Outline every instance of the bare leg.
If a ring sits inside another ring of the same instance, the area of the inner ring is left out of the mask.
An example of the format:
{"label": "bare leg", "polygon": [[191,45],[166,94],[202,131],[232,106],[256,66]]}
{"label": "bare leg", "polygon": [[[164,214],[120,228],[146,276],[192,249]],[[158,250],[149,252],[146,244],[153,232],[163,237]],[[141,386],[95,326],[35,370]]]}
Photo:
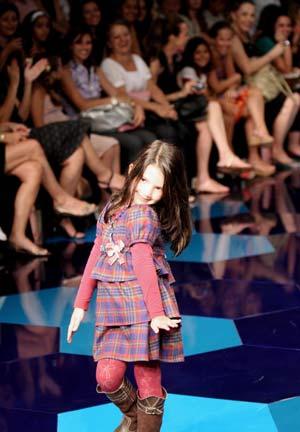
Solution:
{"label": "bare leg", "polygon": [[[63,189],[67,192],[72,196],[74,196],[78,184],[82,173],[82,169],[84,162],[84,150],[80,147],[65,161],[64,161],[60,175],[60,183]],[[77,231],[73,223],[69,217],[60,220],[59,224],[65,231],[69,237],[73,237],[79,239],[84,238],[86,235],[82,232],[77,232]]]}
{"label": "bare leg", "polygon": [[[259,147],[255,146],[248,146],[249,154],[248,159],[252,166],[257,176],[268,176],[273,175],[276,169],[275,166],[270,164],[266,162],[261,158],[260,151]],[[248,117],[245,122],[245,132],[248,144],[252,138],[254,126],[252,117]]]}
{"label": "bare leg", "polygon": [[298,131],[293,131],[289,133],[288,144],[288,149],[294,156],[299,157],[300,157],[300,132]]}
{"label": "bare leg", "polygon": [[225,193],[229,191],[229,188],[222,185],[211,178],[209,174],[209,159],[212,146],[212,138],[208,126],[207,122],[197,122],[195,125],[198,132],[196,147],[197,167],[197,184],[195,188],[196,192]]}
{"label": "bare leg", "polygon": [[39,163],[31,161],[32,162],[25,162],[14,168],[11,172],[12,175],[16,175],[22,182],[15,196],[14,209],[14,215],[12,229],[9,238],[9,240],[16,249],[17,250],[25,250],[34,255],[47,255],[48,251],[35,245],[26,235],[25,233],[30,213],[36,199],[39,189],[42,177],[42,169]]}
{"label": "bare leg", "polygon": [[243,161],[237,156],[233,152],[229,146],[227,139],[223,116],[222,110],[220,104],[216,101],[210,101],[208,105],[208,126],[211,133],[212,137],[216,144],[219,154],[219,159],[218,166],[226,166],[234,168],[240,168],[251,169],[251,165]]}
{"label": "bare leg", "polygon": [[295,102],[292,98],[287,97],[281,110],[277,116],[273,126],[273,134],[274,138],[273,151],[273,157],[275,161],[285,164],[292,164],[293,160],[288,156],[283,147],[285,138],[286,138],[288,131],[292,124],[298,111],[299,107],[299,95],[295,93]]}
{"label": "bare leg", "polygon": [[20,142],[15,145],[6,145],[6,152],[5,171],[9,174],[21,163],[26,162],[30,160],[39,162],[43,169],[42,183],[45,188],[53,199],[54,207],[60,211],[72,214],[75,216],[84,216],[93,213],[95,210],[95,206],[79,200],[69,195],[59,184],[48,162],[42,149],[37,141],[29,139]]}
{"label": "bare leg", "polygon": [[227,113],[223,111],[223,114],[224,122],[228,143],[231,149],[233,148],[232,144],[234,131],[235,122],[233,117]]}
{"label": "bare leg", "polygon": [[119,174],[121,172],[120,159],[120,148],[119,144],[113,146],[104,153],[100,158],[104,164],[105,165],[109,167],[112,171]]}
{"label": "bare leg", "polygon": [[253,88],[249,88],[249,91],[247,101],[247,107],[250,116],[253,120],[253,133],[263,137],[267,137],[271,138],[268,131],[265,121],[265,104],[262,93],[259,89]]}
{"label": "bare leg", "polygon": [[121,189],[124,184],[125,178],[119,174],[118,174],[111,170],[104,164],[102,160],[99,159],[88,138],[89,137],[85,137],[82,143],[82,147],[84,151],[86,163],[87,165],[96,176],[98,180],[100,187],[110,187],[113,189]]}

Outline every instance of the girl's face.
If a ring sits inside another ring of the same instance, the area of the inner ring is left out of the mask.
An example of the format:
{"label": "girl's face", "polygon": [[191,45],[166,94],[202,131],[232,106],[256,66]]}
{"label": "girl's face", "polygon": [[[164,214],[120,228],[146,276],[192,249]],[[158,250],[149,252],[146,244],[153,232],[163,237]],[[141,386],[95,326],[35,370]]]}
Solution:
{"label": "girl's face", "polygon": [[184,50],[187,43],[189,39],[188,28],[186,23],[182,22],[179,25],[179,30],[180,28],[179,34],[176,36],[174,36],[174,39],[178,52],[182,53]]}
{"label": "girl's face", "polygon": [[279,16],[277,20],[276,21],[274,29],[275,33],[279,32],[282,36],[283,34],[284,39],[288,39],[290,36],[292,32],[292,24],[290,19],[288,16],[282,15],[284,16]]}
{"label": "girl's face", "polygon": [[162,172],[157,165],[151,164],[145,170],[142,177],[138,182],[135,188],[133,196],[133,200],[134,204],[139,204],[154,205],[160,201],[163,196],[164,176]]}
{"label": "girl's face", "polygon": [[232,13],[231,15],[234,23],[239,30],[244,33],[248,33],[251,29],[254,24],[255,20],[255,9],[254,5],[251,4],[246,2],[241,4],[237,11],[233,12]]}
{"label": "girl's face", "polygon": [[18,18],[15,12],[13,11],[8,11],[1,15],[0,20],[0,33],[3,37],[7,38],[11,36],[13,36],[17,29],[19,23]]}
{"label": "girl's face", "polygon": [[123,17],[127,22],[132,23],[137,20],[138,16],[138,8],[137,1],[135,0],[126,0],[122,6],[121,11],[122,11],[122,15]]}
{"label": "girl's face", "polygon": [[99,25],[101,20],[101,12],[97,4],[92,1],[91,2],[85,3],[83,6],[82,10],[83,20],[85,24],[91,27],[95,27]]}
{"label": "girl's face", "polygon": [[206,67],[210,60],[210,53],[208,49],[205,44],[200,44],[196,49],[194,52],[194,56],[193,56],[195,64],[199,67],[202,68]]}
{"label": "girl's face", "polygon": [[74,41],[71,46],[71,50],[73,59],[78,62],[81,63],[88,59],[92,51],[92,40],[90,35],[89,34],[85,34],[83,35],[78,35]]}
{"label": "girl's face", "polygon": [[113,53],[118,54],[126,54],[130,52],[131,52],[131,48],[132,42],[131,35],[129,30],[126,26],[119,24],[117,24],[112,27],[109,33],[109,44],[111,49]]}
{"label": "girl's face", "polygon": [[39,42],[45,42],[48,38],[50,31],[50,22],[48,17],[46,16],[42,16],[38,18],[37,18],[34,24],[33,29],[33,39]]}
{"label": "girl's face", "polygon": [[215,39],[215,46],[219,54],[224,55],[228,54],[230,50],[232,42],[233,33],[232,32],[229,28],[224,28],[220,30],[219,31]]}

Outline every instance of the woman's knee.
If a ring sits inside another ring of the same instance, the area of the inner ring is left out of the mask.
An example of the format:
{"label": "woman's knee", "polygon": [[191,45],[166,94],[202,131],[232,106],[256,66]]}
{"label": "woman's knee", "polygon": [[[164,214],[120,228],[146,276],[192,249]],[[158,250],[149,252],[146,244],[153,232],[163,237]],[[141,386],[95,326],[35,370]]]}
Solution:
{"label": "woman's knee", "polygon": [[43,172],[43,170],[41,164],[37,161],[33,160],[31,161],[25,162],[21,164],[13,170],[11,174],[15,175],[23,182],[30,182],[34,184],[38,184],[41,183]]}
{"label": "woman's knee", "polygon": [[84,151],[82,147],[78,147],[72,154],[71,156],[70,156],[64,161],[63,166],[70,165],[78,167],[82,167],[82,164],[83,166],[85,160],[85,156]]}

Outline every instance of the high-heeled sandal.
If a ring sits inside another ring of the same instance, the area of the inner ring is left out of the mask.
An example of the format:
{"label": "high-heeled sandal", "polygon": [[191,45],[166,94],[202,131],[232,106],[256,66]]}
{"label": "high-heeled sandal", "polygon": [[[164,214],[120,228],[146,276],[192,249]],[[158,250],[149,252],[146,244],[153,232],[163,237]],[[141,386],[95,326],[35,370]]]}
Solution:
{"label": "high-heeled sandal", "polygon": [[96,212],[98,207],[94,204],[88,203],[87,202],[82,212],[79,212],[75,210],[74,211],[70,210],[66,210],[59,206],[55,206],[54,208],[54,212],[57,216],[62,217],[85,217],[90,215]]}
{"label": "high-heeled sandal", "polygon": [[[98,181],[98,184],[101,189],[105,190],[110,193],[112,193],[112,189],[116,189],[118,190],[122,189],[114,186],[113,185],[113,181],[114,177],[118,174],[113,171],[112,170],[110,176],[107,181]],[[125,177],[124,180],[125,182]]]}
{"label": "high-heeled sandal", "polygon": [[26,255],[34,257],[46,257],[50,255],[52,254],[46,249],[36,246],[37,248],[36,250],[30,249],[23,247],[19,246],[15,243],[11,241],[8,242],[9,247],[14,253],[19,254]]}

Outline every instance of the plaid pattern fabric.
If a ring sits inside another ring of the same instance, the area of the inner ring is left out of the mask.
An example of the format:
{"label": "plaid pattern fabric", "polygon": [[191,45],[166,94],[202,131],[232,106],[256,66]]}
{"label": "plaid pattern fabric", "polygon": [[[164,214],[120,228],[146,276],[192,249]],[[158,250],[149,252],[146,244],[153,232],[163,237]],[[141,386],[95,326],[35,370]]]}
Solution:
{"label": "plaid pattern fabric", "polygon": [[161,331],[158,335],[153,332],[148,323],[142,323],[128,326],[112,327],[96,326],[93,350],[94,361],[97,361],[103,358],[111,358],[121,360],[127,362],[158,360],[165,362],[179,362],[184,361],[182,338],[180,328],[169,331]]}
{"label": "plaid pattern fabric", "polygon": [[[137,281],[115,282],[105,282],[99,281],[97,290],[96,311],[96,325],[111,326],[118,326],[149,322],[150,318],[145,304],[142,290]],[[179,317],[179,312],[173,288],[169,283],[168,277],[165,276],[158,279],[161,296],[165,314],[170,317]]]}
{"label": "plaid pattern fabric", "polygon": [[[147,205],[132,205],[134,206],[122,209],[113,216],[111,223],[104,223],[104,215],[106,207],[102,212],[97,223],[97,236],[100,236],[100,242],[101,246],[98,259],[92,273],[92,278],[103,281],[127,281],[136,279],[133,269],[130,248],[131,245],[137,242],[145,242],[150,244],[153,249],[153,256],[154,262],[158,275],[164,275],[169,274],[171,282],[175,281],[165,257],[164,243],[161,237],[160,225],[156,211],[151,207]],[[125,262],[122,264],[119,259],[110,265],[110,258],[107,253],[108,246],[112,243],[118,244],[123,241],[124,247],[120,253]]]}
{"label": "plaid pattern fabric", "polygon": [[168,317],[178,317],[179,313],[177,304],[171,283],[175,281],[165,257],[164,245],[161,236],[160,225],[156,211],[152,207],[145,205],[134,205],[117,212],[110,223],[104,224],[104,209],[97,224],[97,234],[100,238],[101,249],[99,253],[99,257],[93,270],[92,277],[98,280],[97,287],[96,316],[96,322],[93,352],[96,361],[102,358],[114,358],[126,361],[138,361],[159,360],[169,362],[183,361],[183,350],[181,333],[180,329],[172,330],[170,332],[162,331],[155,335],[149,324],[150,318],[145,304],[142,290],[138,283],[133,270],[130,246],[138,242],[147,242],[152,246],[154,263],[156,268],[162,301],[165,313]]}

